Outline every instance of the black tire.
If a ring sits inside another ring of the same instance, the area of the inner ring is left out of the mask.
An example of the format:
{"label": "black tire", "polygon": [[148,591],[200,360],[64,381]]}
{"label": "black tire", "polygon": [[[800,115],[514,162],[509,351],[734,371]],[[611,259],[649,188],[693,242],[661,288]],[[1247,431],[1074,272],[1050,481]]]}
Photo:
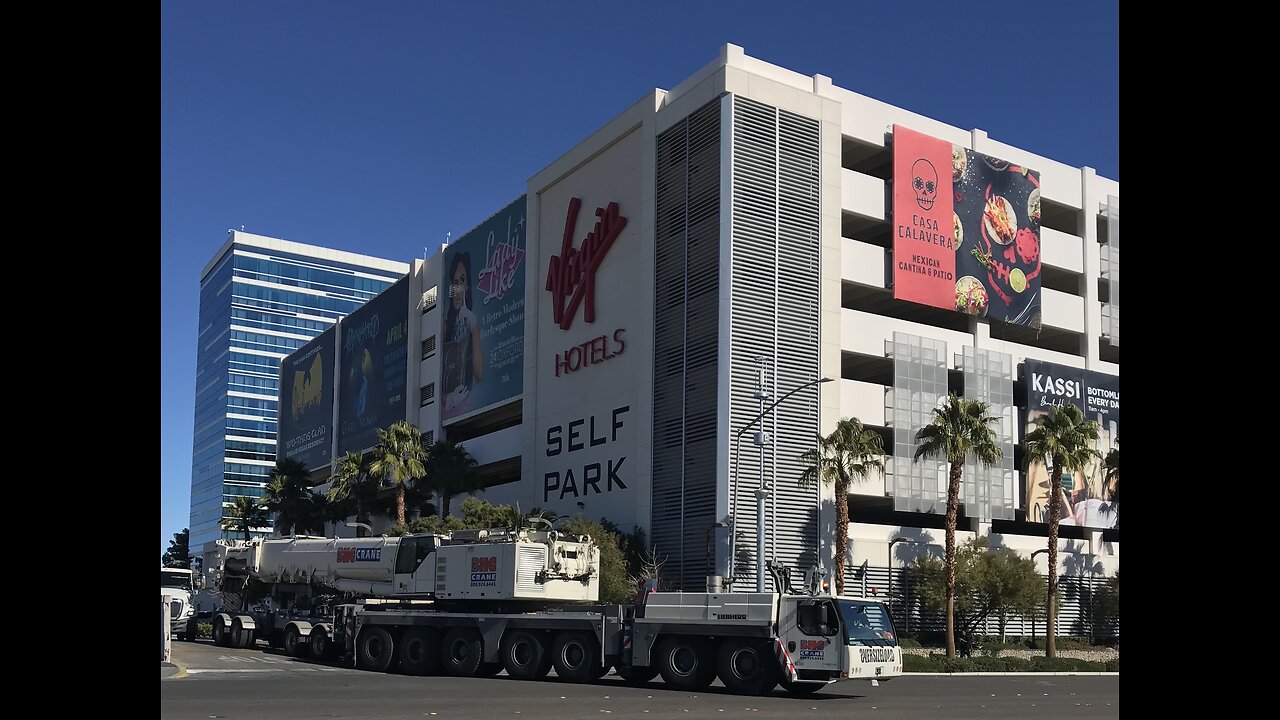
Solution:
{"label": "black tire", "polygon": [[237,617],[232,622],[230,637],[230,646],[234,648],[250,648],[254,643],[253,630],[247,629],[243,627],[241,620]]}
{"label": "black tire", "polygon": [[362,628],[356,643],[356,666],[361,669],[379,672],[388,672],[391,668],[396,657],[394,640],[390,632],[380,627],[375,626]]}
{"label": "black tire", "polygon": [[557,675],[563,681],[581,683],[599,679],[607,671],[600,661],[596,642],[593,638],[582,632],[563,632],[558,634],[552,648],[551,659]]}
{"label": "black tire", "polygon": [[714,681],[716,673],[715,664],[707,641],[701,639],[678,636],[674,636],[665,639],[659,643],[657,664],[665,682],[681,689],[690,690],[703,690]]}
{"label": "black tire", "polygon": [[216,617],[213,622],[212,635],[213,643],[218,646],[227,646],[229,643],[229,634],[226,626],[220,617]]}
{"label": "black tire", "polygon": [[299,658],[305,657],[308,653],[308,644],[295,625],[291,625],[286,628],[283,637],[283,649],[288,655]]}
{"label": "black tire", "polygon": [[656,678],[659,673],[660,669],[656,663],[645,667],[622,666],[618,666],[618,674],[624,681],[630,684],[641,685],[649,682]]}
{"label": "black tire", "polygon": [[483,657],[483,645],[479,632],[470,628],[451,628],[444,634],[441,644],[441,657],[443,668],[447,674],[460,677],[471,677],[476,675]]}
{"label": "black tire", "polygon": [[321,627],[313,628],[308,638],[308,645],[312,657],[316,659],[331,659],[336,650],[335,644],[331,642],[327,632]]}
{"label": "black tire", "polygon": [[726,687],[734,693],[746,695],[762,695],[771,692],[779,681],[778,663],[767,643],[762,641],[742,640],[724,640],[717,654],[718,676]]}
{"label": "black tire", "polygon": [[500,646],[502,663],[511,678],[519,680],[536,680],[545,677],[551,666],[551,660],[543,641],[537,634],[520,630],[505,632]]}
{"label": "black tire", "polygon": [[199,624],[196,618],[190,618],[186,624],[185,631],[183,634],[181,639],[185,641],[195,641],[199,636]]}
{"label": "black tire", "polygon": [[399,644],[401,670],[408,675],[434,675],[439,673],[442,667],[439,631],[434,628],[423,627],[406,630]]}
{"label": "black tire", "polygon": [[486,662],[479,663],[473,677],[484,678],[494,677],[499,674],[504,668],[502,663],[496,662],[491,663]]}
{"label": "black tire", "polygon": [[795,696],[810,696],[826,686],[826,682],[798,681],[790,682],[785,680],[780,683],[788,693]]}

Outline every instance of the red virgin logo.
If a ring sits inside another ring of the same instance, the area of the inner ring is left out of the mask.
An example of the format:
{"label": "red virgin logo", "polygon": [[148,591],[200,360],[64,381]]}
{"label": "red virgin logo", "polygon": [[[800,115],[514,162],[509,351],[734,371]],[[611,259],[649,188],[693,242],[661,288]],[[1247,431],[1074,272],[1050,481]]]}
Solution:
{"label": "red virgin logo", "polygon": [[597,220],[592,231],[588,233],[579,248],[574,248],[572,238],[581,204],[581,198],[573,197],[569,202],[560,254],[551,256],[545,289],[552,293],[553,320],[563,331],[570,328],[579,306],[585,299],[584,320],[589,323],[595,322],[595,284],[596,272],[609,249],[627,224],[627,218],[620,216],[616,201],[595,210]]}

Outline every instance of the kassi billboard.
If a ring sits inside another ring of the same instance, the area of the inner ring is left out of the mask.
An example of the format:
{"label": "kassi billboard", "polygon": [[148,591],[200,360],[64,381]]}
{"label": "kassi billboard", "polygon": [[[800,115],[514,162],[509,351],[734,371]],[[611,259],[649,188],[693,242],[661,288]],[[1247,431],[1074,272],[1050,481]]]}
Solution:
{"label": "kassi billboard", "polygon": [[445,248],[442,286],[448,290],[442,318],[441,336],[443,349],[440,390],[443,401],[441,415],[443,421],[460,419],[519,397],[523,389],[524,332],[526,255],[526,196],[521,197]]}
{"label": "kassi billboard", "polygon": [[1040,326],[1040,175],[1035,171],[895,125],[894,136],[893,224],[894,228],[894,298],[952,310],[1019,325]]}
{"label": "kassi billboard", "polygon": [[[1035,360],[1027,360],[1022,365],[1021,380],[1024,384],[1026,421],[1024,435],[1035,429],[1036,419],[1048,414],[1054,407],[1070,404],[1082,409],[1085,419],[1099,423],[1099,457],[1082,471],[1064,475],[1060,524],[1110,528],[1118,524],[1118,502],[1111,502],[1115,485],[1106,481],[1102,460],[1118,441],[1119,413],[1119,380],[1116,376]],[[1027,468],[1026,500],[1027,520],[1031,522],[1048,522],[1049,477],[1043,461],[1033,461]]]}
{"label": "kassi billboard", "polygon": [[348,451],[361,452],[374,446],[377,441],[376,431],[406,417],[408,300],[409,280],[406,276],[341,321],[339,330],[340,354],[339,433],[337,451],[339,458]]}
{"label": "kassi billboard", "polygon": [[333,383],[334,375],[336,328],[330,328],[283,360],[281,365],[279,413],[278,418],[278,458],[299,460],[310,470],[329,465],[332,439],[331,428],[334,391]]}

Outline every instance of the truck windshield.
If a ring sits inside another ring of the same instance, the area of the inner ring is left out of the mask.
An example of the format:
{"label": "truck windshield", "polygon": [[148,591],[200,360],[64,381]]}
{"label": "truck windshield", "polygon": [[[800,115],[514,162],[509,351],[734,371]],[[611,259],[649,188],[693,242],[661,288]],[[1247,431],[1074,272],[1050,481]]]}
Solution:
{"label": "truck windshield", "polygon": [[191,588],[191,581],[189,572],[175,572],[162,570],[161,587],[184,590],[189,592]]}
{"label": "truck windshield", "polygon": [[838,602],[846,630],[848,644],[852,646],[896,646],[897,642],[891,618],[885,605],[881,603],[861,601],[839,600]]}

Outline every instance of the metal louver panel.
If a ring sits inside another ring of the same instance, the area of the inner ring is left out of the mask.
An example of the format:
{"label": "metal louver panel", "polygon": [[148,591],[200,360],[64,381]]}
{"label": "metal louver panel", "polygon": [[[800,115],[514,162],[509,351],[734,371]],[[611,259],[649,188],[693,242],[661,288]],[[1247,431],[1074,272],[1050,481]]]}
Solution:
{"label": "metal louver panel", "polygon": [[[732,252],[730,398],[730,429],[735,433],[758,415],[757,370],[763,357],[767,368],[768,402],[818,377],[818,348],[820,219],[819,122],[736,96],[733,101],[732,182]],[[812,447],[818,430],[817,386],[799,391],[765,417],[764,482],[773,488],[767,507],[766,554],[801,571],[818,562],[817,487],[800,487],[801,453]],[[744,441],[733,502],[736,528],[735,579],[739,587],[751,587],[755,583],[756,503],[752,491],[761,484],[759,455],[762,449]]]}
{"label": "metal louver panel", "polygon": [[664,582],[672,589],[697,590],[704,586],[705,552],[698,538],[714,520],[716,485],[716,391],[719,227],[720,205],[720,99],[703,106],[658,136],[656,145],[655,232],[656,251],[653,476],[653,513],[650,538],[657,556],[664,561]]}
{"label": "metal louver panel", "polygon": [[983,401],[990,406],[989,415],[999,417],[999,423],[993,426],[1002,455],[1001,461],[989,466],[980,464],[971,457],[964,464],[962,487],[962,499],[965,504],[965,515],[987,521],[994,519],[1013,520],[1016,500],[1016,474],[1014,470],[1014,406],[1012,357],[1007,354],[965,345],[960,358],[964,379],[964,397]]}
{"label": "metal louver panel", "polygon": [[516,591],[522,596],[538,595],[545,594],[545,585],[538,582],[538,576],[546,568],[547,548],[543,546],[519,545],[517,549],[516,567]]}
{"label": "metal louver panel", "polygon": [[913,461],[917,445],[916,432],[933,420],[932,411],[948,394],[946,342],[894,331],[892,341],[886,341],[886,352],[893,360],[894,383],[892,392],[887,396],[886,415],[893,433],[893,449],[886,473],[887,488],[893,497],[895,511],[939,513],[946,511],[947,489],[946,463],[933,456]]}

